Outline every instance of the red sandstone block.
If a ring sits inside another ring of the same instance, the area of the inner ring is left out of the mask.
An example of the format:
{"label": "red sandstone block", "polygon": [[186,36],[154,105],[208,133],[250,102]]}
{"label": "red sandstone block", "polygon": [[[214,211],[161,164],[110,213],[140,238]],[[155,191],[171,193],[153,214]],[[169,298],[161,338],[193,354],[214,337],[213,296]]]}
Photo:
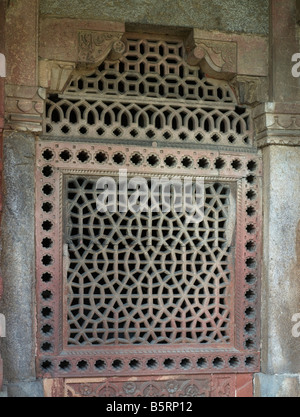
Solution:
{"label": "red sandstone block", "polygon": [[253,375],[251,374],[237,374],[236,377],[236,397],[253,397]]}

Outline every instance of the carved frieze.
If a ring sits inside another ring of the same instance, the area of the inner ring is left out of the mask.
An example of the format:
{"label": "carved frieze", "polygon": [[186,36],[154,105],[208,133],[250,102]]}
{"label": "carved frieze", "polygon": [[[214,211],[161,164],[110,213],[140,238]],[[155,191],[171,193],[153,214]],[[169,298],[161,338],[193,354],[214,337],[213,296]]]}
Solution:
{"label": "carved frieze", "polygon": [[258,147],[263,147],[269,145],[277,145],[300,146],[300,106],[292,103],[290,105],[286,103],[267,103],[259,105],[255,108],[253,116],[254,116],[255,129]]}
{"label": "carved frieze", "polygon": [[42,131],[42,117],[44,106],[44,98],[43,94],[44,90],[40,88],[28,86],[11,85],[7,85],[5,90],[6,94],[5,119],[5,128],[10,129],[26,131],[28,130],[33,131]]}
{"label": "carved frieze", "polygon": [[[239,389],[240,382],[235,374],[217,375],[207,375],[198,376],[196,375],[187,378],[175,376],[161,377],[121,378],[115,377],[114,379],[98,378],[79,378],[65,379],[63,383],[57,379],[46,379],[44,384],[45,394],[46,397],[56,396],[65,397],[234,397]],[[248,394],[251,395],[251,387],[249,387]],[[246,375],[250,381],[252,375]]]}

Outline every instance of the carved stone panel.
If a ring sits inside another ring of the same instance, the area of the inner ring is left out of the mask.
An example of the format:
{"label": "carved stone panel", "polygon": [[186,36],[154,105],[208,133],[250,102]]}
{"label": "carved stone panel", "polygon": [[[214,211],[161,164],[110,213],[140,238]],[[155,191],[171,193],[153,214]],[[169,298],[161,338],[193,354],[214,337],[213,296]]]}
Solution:
{"label": "carved stone panel", "polygon": [[252,374],[245,374],[241,376],[233,374],[215,375],[204,374],[206,375],[188,377],[180,376],[155,377],[150,379],[146,376],[137,378],[89,378],[55,379],[44,379],[44,389],[46,397],[171,397],[240,397],[238,396],[247,397],[252,396]]}

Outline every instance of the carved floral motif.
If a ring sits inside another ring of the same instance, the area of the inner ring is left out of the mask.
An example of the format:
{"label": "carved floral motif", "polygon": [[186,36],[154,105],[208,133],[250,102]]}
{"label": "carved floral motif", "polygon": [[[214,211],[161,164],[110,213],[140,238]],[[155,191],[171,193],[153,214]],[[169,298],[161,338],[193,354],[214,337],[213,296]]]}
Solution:
{"label": "carved floral motif", "polygon": [[93,379],[93,380],[86,379],[78,380],[66,380],[64,388],[64,396],[81,397],[130,397],[132,396],[143,397],[227,397],[234,396],[236,385],[236,375],[218,375],[216,376],[206,375],[201,377],[192,377],[189,379],[171,377],[162,379],[158,378],[146,378],[148,377],[136,378],[132,381],[120,378],[102,380]]}

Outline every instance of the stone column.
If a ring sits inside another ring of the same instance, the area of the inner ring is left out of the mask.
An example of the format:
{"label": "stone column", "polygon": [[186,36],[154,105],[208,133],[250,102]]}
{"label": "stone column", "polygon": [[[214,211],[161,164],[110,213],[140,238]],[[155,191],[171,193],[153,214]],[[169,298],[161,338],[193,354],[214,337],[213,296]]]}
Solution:
{"label": "stone column", "polygon": [[15,0],[7,3],[5,21],[5,54],[6,60],[5,103],[4,148],[3,189],[3,211],[1,225],[1,271],[3,279],[3,297],[0,303],[0,312],[4,312],[6,319],[6,337],[2,339],[0,348],[3,359],[3,378],[8,396],[43,396],[42,385],[36,380],[35,363],[35,250],[34,220],[35,182],[34,174],[35,158],[35,133],[41,130],[42,99],[39,95],[37,76],[38,68],[37,64],[38,16],[38,0]]}
{"label": "stone column", "polygon": [[258,145],[262,150],[264,165],[263,198],[264,206],[262,300],[262,354],[261,373],[255,376],[255,395],[272,397],[279,396],[300,396],[300,333],[297,324],[300,320],[300,234],[300,78],[294,78],[292,74],[292,55],[300,51],[299,36],[299,23],[296,18],[299,0],[271,0],[270,5],[271,28],[270,41],[270,102],[256,108],[254,114]]}

